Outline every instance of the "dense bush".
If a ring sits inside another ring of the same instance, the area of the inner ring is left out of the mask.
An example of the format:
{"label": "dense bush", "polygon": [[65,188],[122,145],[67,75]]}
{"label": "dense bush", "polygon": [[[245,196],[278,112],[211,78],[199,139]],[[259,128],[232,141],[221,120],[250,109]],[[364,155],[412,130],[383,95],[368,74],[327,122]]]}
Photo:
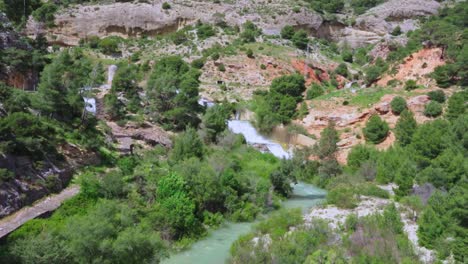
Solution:
{"label": "dense bush", "polygon": [[308,90],[307,89],[306,98],[308,100],[310,100],[320,96],[324,94],[324,90],[322,86],[320,84],[316,83],[312,83],[312,84]]}
{"label": "dense bush", "polygon": [[428,93],[430,100],[435,101],[439,103],[444,103],[446,99],[445,93],[441,90],[436,90]]}
{"label": "dense bush", "polygon": [[351,6],[357,14],[362,14],[366,12],[367,10],[384,2],[384,0],[351,0]]}
{"label": "dense bush", "polygon": [[162,58],[156,63],[152,73],[148,81],[147,92],[147,96],[151,104],[146,110],[154,120],[159,122],[168,128],[180,130],[188,126],[196,127],[201,122],[197,114],[203,111],[202,107],[198,104],[199,94],[199,79],[200,72],[192,68],[185,62],[181,58],[176,56]]}
{"label": "dense bush", "polygon": [[407,145],[411,143],[412,137],[417,127],[417,123],[412,112],[409,110],[403,110],[405,111],[401,112],[400,117],[397,122],[395,128],[395,135],[397,140],[399,144],[403,146]]}
{"label": "dense bush", "polygon": [[344,63],[340,63],[342,64],[339,64],[337,68],[336,68],[334,72],[337,74],[347,78],[348,76],[348,69],[346,64]]}
{"label": "dense bush", "polygon": [[273,80],[269,92],[265,94],[256,95],[255,102],[256,124],[262,132],[268,132],[276,125],[282,123],[288,123],[296,113],[297,103],[302,100],[302,94],[305,90],[305,81],[302,75],[296,74],[279,77]]}
{"label": "dense bush", "polygon": [[377,115],[372,115],[366,124],[366,126],[363,130],[363,133],[367,141],[369,141],[375,144],[377,144],[381,142],[387,137],[389,130],[388,124],[384,121]]}
{"label": "dense bush", "polygon": [[282,38],[287,39],[292,39],[293,35],[295,34],[295,30],[292,26],[288,25],[287,25],[282,29],[280,34]]}
{"label": "dense bush", "polygon": [[390,105],[391,105],[392,112],[398,115],[403,112],[403,111],[407,109],[407,104],[405,99],[399,96],[393,98]]}
{"label": "dense bush", "polygon": [[308,36],[306,31],[302,30],[299,30],[295,32],[291,39],[293,43],[297,48],[302,49],[306,49],[308,44]]}
{"label": "dense bush", "polygon": [[311,5],[311,6],[315,11],[323,13],[325,12],[332,13],[337,13],[341,12],[344,7],[344,1],[342,0],[317,0],[311,1],[313,0],[307,0]]}
{"label": "dense bush", "polygon": [[171,5],[169,3],[165,2],[163,2],[162,7],[162,9],[166,10],[171,9]]}
{"label": "dense bush", "polygon": [[99,42],[98,46],[104,54],[110,55],[114,55],[119,53],[119,44],[122,43],[123,39],[119,37],[114,36],[110,36],[103,39]]}
{"label": "dense bush", "polygon": [[404,89],[408,91],[410,91],[418,88],[417,82],[414,80],[408,80],[405,82],[405,86]]}
{"label": "dense bush", "polygon": [[436,117],[442,114],[442,105],[439,103],[435,101],[432,101],[425,105],[424,111],[424,115],[428,117]]}
{"label": "dense bush", "polygon": [[249,21],[247,21],[242,25],[243,29],[240,35],[241,40],[246,43],[253,42],[255,42],[256,38],[257,37],[261,35],[261,29],[258,28],[253,22]]}
{"label": "dense bush", "polygon": [[45,3],[39,8],[33,11],[32,14],[35,20],[46,23],[49,27],[54,25],[55,13],[56,12],[58,8],[56,4],[49,3]]}

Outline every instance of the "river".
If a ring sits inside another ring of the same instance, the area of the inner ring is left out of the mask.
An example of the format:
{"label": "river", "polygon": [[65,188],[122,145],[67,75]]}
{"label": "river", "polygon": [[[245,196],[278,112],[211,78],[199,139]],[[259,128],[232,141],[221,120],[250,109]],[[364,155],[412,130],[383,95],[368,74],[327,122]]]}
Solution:
{"label": "river", "polygon": [[[173,255],[161,263],[166,264],[223,264],[229,256],[230,247],[234,241],[238,239],[241,235],[247,234],[257,222],[245,222],[241,223],[225,222],[221,228],[211,231],[208,236],[196,242],[188,249]],[[291,152],[284,150],[280,144],[259,134],[249,121],[230,120],[227,125],[231,131],[238,134],[243,134],[248,144],[260,144],[265,145],[272,154],[280,158],[291,158]],[[292,197],[282,203],[284,208],[301,208],[304,212],[323,201],[326,191],[309,184],[300,182],[294,186]]]}

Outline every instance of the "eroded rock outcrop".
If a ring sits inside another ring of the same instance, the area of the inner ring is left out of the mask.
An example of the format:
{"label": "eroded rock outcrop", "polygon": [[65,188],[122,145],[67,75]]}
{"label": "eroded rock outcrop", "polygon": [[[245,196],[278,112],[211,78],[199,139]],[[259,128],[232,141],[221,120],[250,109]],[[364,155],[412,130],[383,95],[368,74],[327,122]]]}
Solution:
{"label": "eroded rock outcrop", "polygon": [[[116,35],[124,37],[141,36],[147,35],[151,36],[175,31],[187,25],[200,21],[210,23],[216,23],[223,20],[230,25],[240,25],[249,20],[254,21],[267,34],[278,34],[284,25],[294,25],[316,30],[322,23],[322,17],[312,11],[303,9],[299,12],[293,12],[287,2],[283,0],[269,1],[236,1],[236,3],[214,3],[210,1],[171,1],[171,9],[165,10],[161,8],[164,1],[156,0],[149,3],[119,3],[84,6],[78,6],[59,12],[55,19],[56,27],[48,28],[30,19],[27,26],[26,33],[32,37],[40,33],[47,33],[48,39],[53,43],[64,45],[77,45],[80,39],[92,36],[104,37],[111,35]],[[270,11],[276,14],[271,16]]]}

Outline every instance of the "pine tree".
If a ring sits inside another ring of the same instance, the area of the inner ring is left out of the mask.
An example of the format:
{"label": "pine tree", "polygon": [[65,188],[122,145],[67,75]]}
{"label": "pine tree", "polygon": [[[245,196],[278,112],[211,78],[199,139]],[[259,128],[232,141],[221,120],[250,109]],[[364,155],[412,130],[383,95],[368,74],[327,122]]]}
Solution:
{"label": "pine tree", "polygon": [[397,122],[395,128],[395,135],[398,142],[403,146],[405,146],[411,143],[411,140],[413,135],[416,130],[417,126],[417,123],[412,112],[408,110],[404,110],[401,114],[400,117]]}
{"label": "pine tree", "polygon": [[419,244],[430,249],[433,248],[434,242],[443,232],[443,226],[438,215],[434,211],[431,206],[428,206],[423,212],[418,222],[419,226],[417,232],[419,239]]}
{"label": "pine tree", "polygon": [[369,120],[366,125],[366,126],[363,131],[364,135],[366,139],[367,140],[375,144],[382,142],[387,136],[389,129],[388,124],[384,121],[377,115],[373,115]]}

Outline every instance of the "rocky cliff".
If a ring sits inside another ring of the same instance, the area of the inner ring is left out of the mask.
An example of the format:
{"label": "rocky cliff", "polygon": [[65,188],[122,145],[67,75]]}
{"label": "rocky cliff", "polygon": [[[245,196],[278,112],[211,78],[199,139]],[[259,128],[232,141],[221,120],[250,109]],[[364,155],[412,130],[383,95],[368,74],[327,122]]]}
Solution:
{"label": "rocky cliff", "polygon": [[1,53],[11,48],[30,51],[33,49],[26,43],[20,40],[20,36],[13,28],[7,17],[2,13],[0,13],[0,56],[0,77],[0,81],[4,81],[9,85],[15,87],[28,90],[32,90],[36,84],[38,80],[38,73],[33,71],[20,72],[12,66],[11,68],[9,61],[4,61],[3,57]]}
{"label": "rocky cliff", "polygon": [[284,0],[238,1],[226,3],[215,3],[211,1],[197,1],[193,0],[177,1],[169,1],[172,8],[165,10],[162,7],[163,0],[155,0],[148,3],[119,3],[81,6],[77,6],[64,10],[59,11],[55,21],[56,27],[47,28],[31,19],[28,23],[26,33],[32,37],[40,33],[46,33],[52,43],[63,45],[77,45],[80,39],[92,36],[103,37],[113,35],[128,37],[147,35],[151,36],[175,31],[187,25],[200,21],[207,23],[218,23],[222,21],[230,25],[240,25],[249,20],[257,24],[265,34],[278,34],[285,25],[291,25],[305,29],[315,36],[329,38],[356,47],[376,43],[387,36],[396,26],[400,26],[404,32],[415,29],[418,25],[416,17],[435,14],[441,5],[436,0],[391,0],[369,10],[355,19],[356,23],[352,27],[344,22],[348,16],[338,15],[337,21],[333,22],[324,21],[321,15],[305,7],[293,10],[289,1]]}

